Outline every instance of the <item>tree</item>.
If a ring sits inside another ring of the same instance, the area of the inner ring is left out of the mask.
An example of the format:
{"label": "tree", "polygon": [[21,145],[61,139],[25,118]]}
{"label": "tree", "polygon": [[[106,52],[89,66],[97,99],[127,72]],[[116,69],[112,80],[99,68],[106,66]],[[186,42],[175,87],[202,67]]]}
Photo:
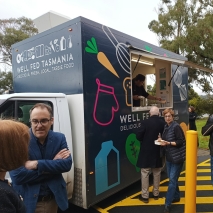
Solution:
{"label": "tree", "polygon": [[12,72],[11,71],[9,72],[0,72],[0,94],[1,94],[7,90],[12,90],[13,88]]}
{"label": "tree", "polygon": [[204,115],[205,114],[209,114],[209,115],[213,114],[213,106],[212,108],[213,104],[213,96],[209,95],[206,96],[208,97],[201,99],[201,100],[198,106],[198,107],[202,109]]}
{"label": "tree", "polygon": [[203,107],[203,99],[202,99],[199,97],[194,97],[193,99],[189,100],[189,106],[193,106],[195,108],[197,116],[200,117],[204,114],[206,114],[205,109]]}
{"label": "tree", "polygon": [[156,94],[156,84],[152,85],[154,86],[150,85],[147,85],[147,91],[150,95],[155,96]]}
{"label": "tree", "polygon": [[34,35],[38,33],[38,31],[34,24],[32,20],[25,17],[19,17],[21,18],[0,19],[0,63],[4,63],[11,66],[12,62],[12,53],[11,48],[12,44],[19,42]]}
{"label": "tree", "polygon": [[[205,67],[213,68],[212,66],[213,60],[213,5],[212,0],[161,0],[158,10],[158,21],[154,20],[151,21],[148,26],[150,30],[157,34],[159,41],[160,46],[171,51],[184,56],[188,58],[189,60]],[[189,68],[189,83],[193,82],[199,86],[202,91],[207,93],[212,91],[212,74],[196,70]]]}
{"label": "tree", "polygon": [[[0,64],[2,64],[10,66],[12,65],[12,50],[11,48],[12,44],[19,42],[34,35],[38,33],[38,31],[34,24],[32,20],[25,17],[19,17],[21,18],[0,19]],[[0,93],[4,92],[6,90],[11,90],[13,89],[12,78],[12,73],[11,71],[7,72],[1,72],[0,70]]]}
{"label": "tree", "polygon": [[188,99],[189,101],[195,98],[198,99],[200,99],[200,95],[199,97],[198,92],[197,94],[191,86],[189,86],[188,91]]}

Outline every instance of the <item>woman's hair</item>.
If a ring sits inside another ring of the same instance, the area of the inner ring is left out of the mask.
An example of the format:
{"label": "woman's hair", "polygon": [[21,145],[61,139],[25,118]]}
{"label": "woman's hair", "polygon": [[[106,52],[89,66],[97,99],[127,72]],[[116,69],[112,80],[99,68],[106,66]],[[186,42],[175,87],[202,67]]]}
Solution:
{"label": "woman's hair", "polygon": [[26,125],[17,121],[9,120],[0,120],[0,172],[9,171],[17,168],[24,165],[25,163],[28,159],[28,146],[30,138],[29,129]]}
{"label": "woman's hair", "polygon": [[170,108],[166,108],[162,113],[164,117],[165,115],[165,114],[169,113],[173,116],[171,117],[174,117],[174,111],[171,109]]}
{"label": "woman's hair", "polygon": [[195,110],[195,108],[193,106],[189,106],[189,107],[193,113]]}

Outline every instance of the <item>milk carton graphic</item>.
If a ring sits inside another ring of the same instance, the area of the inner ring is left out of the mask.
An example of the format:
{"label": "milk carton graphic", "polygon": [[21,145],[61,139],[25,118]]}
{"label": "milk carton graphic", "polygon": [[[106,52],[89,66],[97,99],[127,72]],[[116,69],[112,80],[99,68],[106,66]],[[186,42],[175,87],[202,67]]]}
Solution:
{"label": "milk carton graphic", "polygon": [[97,195],[112,188],[117,185],[120,184],[120,169],[119,152],[113,145],[113,141],[110,140],[102,143],[102,147],[95,159],[95,168],[96,172],[95,173],[96,191],[96,195]]}

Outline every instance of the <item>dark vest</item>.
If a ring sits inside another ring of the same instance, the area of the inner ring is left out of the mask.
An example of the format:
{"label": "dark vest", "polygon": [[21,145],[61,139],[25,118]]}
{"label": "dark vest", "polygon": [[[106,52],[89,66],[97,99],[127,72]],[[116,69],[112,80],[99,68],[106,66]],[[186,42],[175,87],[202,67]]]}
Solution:
{"label": "dark vest", "polygon": [[[175,146],[169,145],[166,146],[166,160],[173,163],[183,163],[185,161],[186,147],[186,143],[184,139],[183,145],[179,147]],[[165,127],[163,135],[163,139],[170,142],[178,140],[177,139],[175,136],[175,130],[174,132],[175,127],[179,125],[175,122],[174,122],[170,125]],[[185,138],[184,135],[183,131],[182,130],[183,138]],[[182,131],[181,127],[180,128]]]}

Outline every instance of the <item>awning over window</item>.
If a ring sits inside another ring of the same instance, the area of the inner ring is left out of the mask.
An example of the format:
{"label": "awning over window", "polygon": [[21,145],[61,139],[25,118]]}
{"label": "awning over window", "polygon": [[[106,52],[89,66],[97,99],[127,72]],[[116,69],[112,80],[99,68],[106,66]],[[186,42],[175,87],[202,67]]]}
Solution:
{"label": "awning over window", "polygon": [[188,61],[184,61],[184,65],[182,65],[190,68],[191,68],[200,70],[206,72],[213,72],[213,70],[209,68],[201,66],[192,62]]}
{"label": "awning over window", "polygon": [[167,57],[162,56],[158,54],[150,52],[146,50],[137,48],[138,47],[129,46],[129,49],[131,49],[131,53],[137,54],[148,58],[161,60],[163,61],[170,62],[177,65],[186,67],[194,69],[197,69],[206,72],[213,72],[213,70],[209,68],[204,67],[189,61],[183,60]]}

